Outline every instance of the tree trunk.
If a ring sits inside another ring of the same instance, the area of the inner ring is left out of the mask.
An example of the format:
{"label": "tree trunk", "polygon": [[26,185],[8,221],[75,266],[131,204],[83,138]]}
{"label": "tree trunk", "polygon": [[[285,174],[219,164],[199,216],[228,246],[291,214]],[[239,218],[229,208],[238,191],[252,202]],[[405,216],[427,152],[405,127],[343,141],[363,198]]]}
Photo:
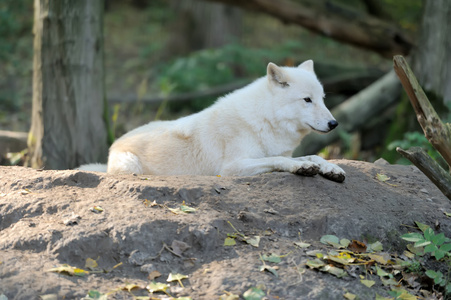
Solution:
{"label": "tree trunk", "polygon": [[424,11],[418,44],[414,51],[412,64],[412,68],[419,82],[425,91],[433,93],[445,102],[451,103],[451,39],[450,35],[451,29],[451,1],[447,0],[434,0],[432,1],[425,1]]}
{"label": "tree trunk", "polygon": [[48,169],[67,169],[85,163],[105,160],[107,155],[107,130],[103,120],[104,106],[103,57],[103,12],[104,4],[102,0],[35,0],[34,33],[33,98],[32,122],[28,142],[30,156],[27,165],[37,168],[44,167]]}
{"label": "tree trunk", "polygon": [[217,48],[232,42],[241,35],[241,25],[242,13],[240,9],[220,3],[213,3],[197,0],[173,0],[173,6],[179,16],[173,25],[171,30],[172,34],[168,42],[168,49],[170,49],[172,55],[176,54],[183,55],[193,51],[208,48]]}

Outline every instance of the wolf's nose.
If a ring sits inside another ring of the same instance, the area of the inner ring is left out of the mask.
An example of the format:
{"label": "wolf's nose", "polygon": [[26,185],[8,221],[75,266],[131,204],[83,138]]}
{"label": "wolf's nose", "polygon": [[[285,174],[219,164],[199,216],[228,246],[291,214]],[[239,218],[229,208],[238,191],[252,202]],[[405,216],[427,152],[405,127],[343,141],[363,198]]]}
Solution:
{"label": "wolf's nose", "polygon": [[328,124],[330,130],[332,130],[338,126],[338,122],[335,120],[331,120],[333,121],[329,121]]}

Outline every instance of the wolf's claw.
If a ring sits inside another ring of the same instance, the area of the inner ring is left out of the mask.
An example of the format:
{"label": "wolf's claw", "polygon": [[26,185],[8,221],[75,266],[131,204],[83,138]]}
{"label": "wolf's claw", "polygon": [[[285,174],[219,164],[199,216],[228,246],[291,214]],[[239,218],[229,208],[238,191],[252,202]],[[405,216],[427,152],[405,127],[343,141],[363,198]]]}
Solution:
{"label": "wolf's claw", "polygon": [[307,176],[313,176],[319,173],[319,166],[318,166],[314,165],[316,166],[311,166],[307,168],[301,168],[296,171],[297,176],[298,175]]}
{"label": "wolf's claw", "polygon": [[345,175],[343,174],[339,174],[330,172],[328,173],[320,174],[324,177],[330,180],[341,183],[345,180]]}

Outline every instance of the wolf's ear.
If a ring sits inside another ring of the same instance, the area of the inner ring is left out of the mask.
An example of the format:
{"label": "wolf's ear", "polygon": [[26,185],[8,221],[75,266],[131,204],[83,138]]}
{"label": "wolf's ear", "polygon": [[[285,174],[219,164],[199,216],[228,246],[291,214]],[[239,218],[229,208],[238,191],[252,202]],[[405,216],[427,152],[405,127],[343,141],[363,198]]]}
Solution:
{"label": "wolf's ear", "polygon": [[298,68],[301,68],[307,71],[314,73],[314,65],[313,60],[308,60],[304,62],[299,65]]}
{"label": "wolf's ear", "polygon": [[282,68],[271,62],[270,62],[267,67],[267,75],[269,82],[280,85],[283,87],[286,87],[290,85],[287,82],[286,77]]}

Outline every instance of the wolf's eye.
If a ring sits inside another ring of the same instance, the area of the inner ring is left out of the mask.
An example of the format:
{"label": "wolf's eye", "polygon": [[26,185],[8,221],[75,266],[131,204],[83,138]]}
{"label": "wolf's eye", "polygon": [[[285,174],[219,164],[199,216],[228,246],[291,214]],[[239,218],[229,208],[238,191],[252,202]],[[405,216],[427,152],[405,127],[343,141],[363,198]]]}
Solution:
{"label": "wolf's eye", "polygon": [[312,102],[311,98],[309,97],[307,97],[303,99],[305,102],[310,103]]}

